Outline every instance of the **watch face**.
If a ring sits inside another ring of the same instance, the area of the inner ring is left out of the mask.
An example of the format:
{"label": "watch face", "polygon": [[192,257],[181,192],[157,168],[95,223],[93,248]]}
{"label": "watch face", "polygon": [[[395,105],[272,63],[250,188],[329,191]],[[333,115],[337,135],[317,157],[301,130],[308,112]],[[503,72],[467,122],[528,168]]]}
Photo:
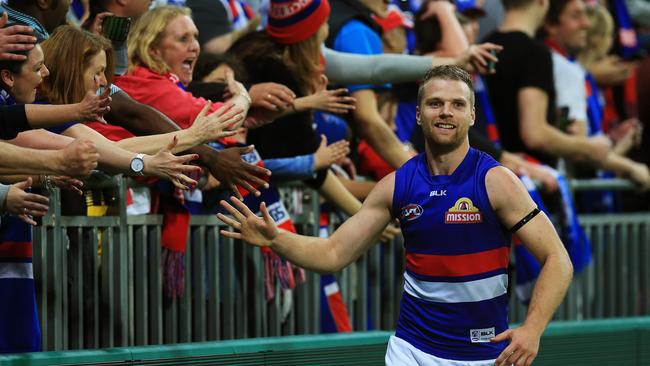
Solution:
{"label": "watch face", "polygon": [[136,158],[131,161],[131,167],[132,171],[137,173],[142,172],[142,171],[144,167],[144,163],[142,159],[140,159]]}

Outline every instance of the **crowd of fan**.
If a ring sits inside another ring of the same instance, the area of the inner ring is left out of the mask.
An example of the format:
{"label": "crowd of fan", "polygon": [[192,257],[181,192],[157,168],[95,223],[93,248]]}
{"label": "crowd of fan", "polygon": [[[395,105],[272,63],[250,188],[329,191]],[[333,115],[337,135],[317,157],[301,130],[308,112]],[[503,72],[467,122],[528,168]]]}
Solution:
{"label": "crowd of fan", "polygon": [[[108,193],[84,189],[81,179],[94,170],[130,175],[143,184],[129,193],[129,214],[162,213],[165,219],[163,234],[164,260],[171,269],[186,245],[188,215],[218,213],[220,200],[235,193],[257,210],[259,200],[265,200],[279,225],[289,218],[275,188],[279,182],[300,181],[317,190],[330,205],[350,216],[356,212],[375,182],[422,151],[424,145],[416,109],[417,82],[432,65],[456,64],[474,73],[477,118],[470,132],[471,145],[487,152],[516,173],[537,180],[549,196],[558,190],[558,177],[566,170],[579,177],[626,177],[644,190],[650,188],[647,145],[648,129],[641,128],[650,111],[644,103],[650,66],[643,58],[645,39],[642,1],[631,1],[632,18],[621,1],[554,0],[502,0],[502,10],[487,13],[482,0],[431,1],[337,0],[283,0],[248,4],[243,0],[206,1],[94,0],[9,0],[2,4],[0,23],[0,134],[0,179],[0,208],[3,213],[0,241],[21,241],[12,237],[17,230],[25,234],[49,208],[45,191],[54,186],[67,189],[62,210],[69,214],[93,215],[105,213]],[[26,331],[25,322],[35,322],[36,316],[8,318],[20,310],[1,303],[0,352],[39,350],[33,327]],[[582,196],[581,209],[608,211],[622,208],[648,210],[648,195],[619,197],[604,193]],[[0,266],[29,259],[14,247],[4,252],[0,244]],[[479,43],[479,21],[486,16],[501,24]],[[165,287],[173,297],[182,293],[182,287],[170,272]],[[391,224],[384,232],[384,240],[399,234],[399,229]],[[10,329],[30,333],[22,337],[4,337]],[[31,279],[31,263],[27,274],[1,277]],[[0,295],[15,296],[2,283]],[[359,182],[356,172],[371,179]],[[631,28],[638,14],[638,29]]]}

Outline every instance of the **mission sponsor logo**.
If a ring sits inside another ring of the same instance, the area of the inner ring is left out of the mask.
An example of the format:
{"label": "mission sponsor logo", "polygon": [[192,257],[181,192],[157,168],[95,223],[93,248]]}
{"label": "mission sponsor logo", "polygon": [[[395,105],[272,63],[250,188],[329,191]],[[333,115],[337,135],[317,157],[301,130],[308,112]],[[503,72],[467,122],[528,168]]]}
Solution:
{"label": "mission sponsor logo", "polygon": [[445,224],[455,224],[478,223],[482,223],[482,214],[477,207],[474,206],[472,201],[468,198],[464,197],[458,199],[454,205],[445,214]]}
{"label": "mission sponsor logo", "polygon": [[409,204],[409,205],[402,207],[400,216],[402,220],[410,221],[416,219],[420,216],[421,216],[423,212],[423,208],[420,205],[416,204]]}

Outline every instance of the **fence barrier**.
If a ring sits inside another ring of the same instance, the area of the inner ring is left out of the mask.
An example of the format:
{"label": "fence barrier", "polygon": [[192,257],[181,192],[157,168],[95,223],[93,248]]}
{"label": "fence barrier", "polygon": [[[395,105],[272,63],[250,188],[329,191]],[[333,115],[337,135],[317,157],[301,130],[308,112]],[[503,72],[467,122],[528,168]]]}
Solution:
{"label": "fence barrier", "polygon": [[[263,257],[260,250],[217,235],[223,225],[213,216],[192,216],[185,262],[185,294],[173,301],[163,296],[160,245],[162,218],[157,215],[127,216],[124,200],[119,199],[118,215],[104,217],[62,216],[59,203],[60,193],[55,189],[51,196],[51,211],[34,231],[34,266],[43,350],[50,351],[171,344],[320,333],[320,276],[307,271],[306,282],[289,293],[276,288],[275,300],[268,302],[264,300]],[[566,299],[556,315],[555,320],[578,320],[613,317],[650,315],[650,213],[604,215],[598,214],[581,215],[580,220],[592,242],[594,261],[588,269],[575,277]],[[400,238],[391,243],[376,245],[353,264],[336,275],[355,331],[394,329],[402,287],[404,252]],[[318,234],[318,197],[313,191],[297,187],[282,188],[282,195],[299,231],[309,235]],[[522,322],[526,309],[512,298],[510,312],[512,322]],[[117,187],[120,197],[124,197],[127,182],[120,178],[114,178],[108,185]]]}
{"label": "fence barrier", "polygon": [[[0,364],[8,366],[92,365],[98,366],[145,365],[153,366],[190,365],[349,365],[382,365],[390,331],[375,331],[327,335],[294,336],[179,344],[160,346],[147,346],[92,350],[49,352],[0,356]],[[538,366],[564,365],[581,366],[604,365],[629,366],[641,366],[650,364],[650,317],[635,318],[562,322],[552,322],[542,336],[539,354],[534,364]]]}

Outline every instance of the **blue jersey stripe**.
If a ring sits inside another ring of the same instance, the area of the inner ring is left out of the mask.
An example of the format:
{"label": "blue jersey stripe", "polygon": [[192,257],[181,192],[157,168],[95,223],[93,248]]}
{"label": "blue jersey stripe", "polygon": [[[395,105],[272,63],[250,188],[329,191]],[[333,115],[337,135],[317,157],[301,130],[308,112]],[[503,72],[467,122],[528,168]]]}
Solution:
{"label": "blue jersey stripe", "polygon": [[396,335],[405,340],[424,352],[443,358],[454,360],[483,360],[496,358],[507,345],[507,342],[491,343],[471,343],[470,338],[471,329],[495,328],[495,335],[507,330],[507,308],[508,296],[504,295],[490,300],[468,303],[435,303],[418,299],[405,293],[402,297]]}
{"label": "blue jersey stripe", "polygon": [[407,269],[406,268],[406,272],[413,277],[417,279],[422,281],[439,282],[462,282],[478,280],[495,276],[501,274],[507,274],[507,269],[503,269],[498,269],[496,270],[478,274],[466,276],[451,277],[443,276],[429,276],[417,274]]}

